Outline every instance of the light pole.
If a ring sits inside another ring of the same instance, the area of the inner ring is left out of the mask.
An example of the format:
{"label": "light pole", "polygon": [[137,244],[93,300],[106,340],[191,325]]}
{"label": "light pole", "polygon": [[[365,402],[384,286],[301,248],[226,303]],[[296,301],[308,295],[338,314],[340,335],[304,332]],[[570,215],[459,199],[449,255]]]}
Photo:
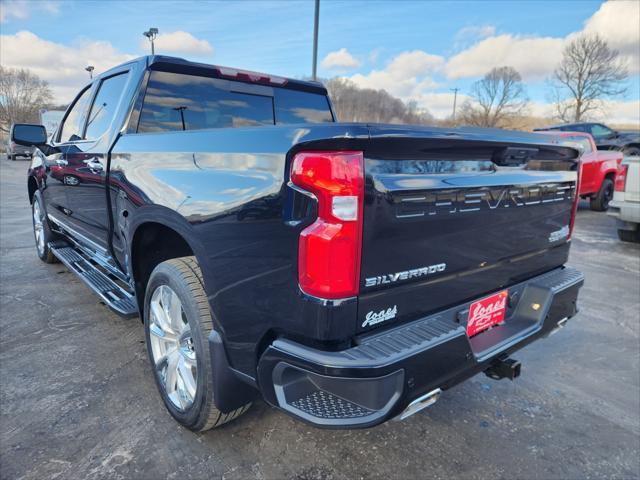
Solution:
{"label": "light pole", "polygon": [[90,65],[85,68],[85,69],[89,74],[90,75],[90,79],[92,79],[92,73],[95,67]]}
{"label": "light pole", "polygon": [[459,90],[460,89],[456,87],[451,89],[454,93],[453,111],[452,118],[453,123],[455,124],[456,118],[456,112],[457,94]]}
{"label": "light pole", "polygon": [[181,106],[173,108],[173,110],[179,111],[181,119],[182,126],[182,130],[185,131],[186,129],[184,114],[184,110],[185,110],[189,107],[185,106]]}
{"label": "light pole", "polygon": [[312,80],[317,81],[317,60],[318,38],[319,20],[319,16],[320,0],[315,0],[314,26],[313,52]]}
{"label": "light pole", "polygon": [[151,28],[147,31],[143,32],[143,35],[147,37],[149,40],[151,44],[151,51],[152,55],[155,55],[154,44],[154,40],[157,36],[159,31],[158,28]]}

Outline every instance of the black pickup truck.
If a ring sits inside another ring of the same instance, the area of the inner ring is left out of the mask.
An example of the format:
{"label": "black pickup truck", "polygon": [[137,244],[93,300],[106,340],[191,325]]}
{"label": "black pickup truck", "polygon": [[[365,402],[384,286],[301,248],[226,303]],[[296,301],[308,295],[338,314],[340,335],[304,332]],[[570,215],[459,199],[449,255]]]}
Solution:
{"label": "black pickup truck", "polygon": [[585,132],[590,134],[593,138],[598,150],[622,151],[625,156],[640,156],[640,132],[620,132],[612,129],[600,123],[586,122],[581,123],[577,123],[557,125],[536,129],[533,131],[558,131]]}
{"label": "black pickup truck", "polygon": [[153,374],[167,409],[181,425],[202,432],[243,414],[257,396],[289,414],[317,426],[340,428],[369,427],[392,418],[404,418],[436,401],[441,392],[482,371],[494,378],[516,378],[521,365],[509,355],[527,344],[554,331],[574,315],[583,274],[566,266],[576,208],[578,150],[551,142],[548,135],[504,131],[337,123],[325,89],[319,84],[152,55],[118,66],[93,79],[71,104],[50,143],[42,126],[22,125],[14,130],[13,141],[36,147],[27,182],[38,256],[45,262],[61,261],[120,315],[142,317]]}

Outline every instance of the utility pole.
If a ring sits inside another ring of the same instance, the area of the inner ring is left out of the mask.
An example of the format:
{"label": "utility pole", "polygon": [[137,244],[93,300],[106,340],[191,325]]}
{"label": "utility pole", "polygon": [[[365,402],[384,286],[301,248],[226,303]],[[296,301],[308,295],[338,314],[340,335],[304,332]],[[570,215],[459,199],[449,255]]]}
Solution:
{"label": "utility pole", "polygon": [[92,79],[92,73],[95,67],[90,65],[85,68],[85,69],[89,74],[90,75],[90,79]]}
{"label": "utility pole", "polygon": [[315,0],[314,28],[313,51],[312,79],[315,81],[317,80],[317,60],[318,38],[319,20],[319,16],[320,0]]}
{"label": "utility pole", "polygon": [[157,36],[159,31],[158,28],[151,28],[147,31],[143,32],[143,35],[147,37],[149,40],[151,44],[151,51],[152,55],[155,55],[154,44],[154,40]]}
{"label": "utility pole", "polygon": [[456,114],[457,94],[459,90],[459,88],[458,87],[450,89],[454,92],[453,110],[452,119],[452,120],[455,125],[456,118]]}

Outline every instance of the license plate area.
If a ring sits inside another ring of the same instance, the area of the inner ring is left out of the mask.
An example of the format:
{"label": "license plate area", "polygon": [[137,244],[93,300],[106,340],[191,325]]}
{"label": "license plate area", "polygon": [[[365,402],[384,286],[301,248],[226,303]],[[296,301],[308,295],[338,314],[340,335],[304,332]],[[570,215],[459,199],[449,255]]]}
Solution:
{"label": "license plate area", "polygon": [[504,290],[483,298],[474,302],[470,305],[467,324],[467,336],[470,338],[478,334],[504,322],[507,304],[508,294],[508,290]]}

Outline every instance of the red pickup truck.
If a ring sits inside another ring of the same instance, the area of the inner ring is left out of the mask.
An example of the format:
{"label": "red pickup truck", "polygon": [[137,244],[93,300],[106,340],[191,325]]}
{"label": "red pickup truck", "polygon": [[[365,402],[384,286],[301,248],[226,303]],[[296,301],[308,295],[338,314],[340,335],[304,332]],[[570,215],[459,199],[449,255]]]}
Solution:
{"label": "red pickup truck", "polygon": [[607,151],[597,150],[593,137],[589,134],[584,132],[541,132],[555,135],[565,142],[577,143],[583,147],[583,153],[581,157],[581,166],[579,186],[579,197],[590,199],[590,208],[595,211],[606,211],[613,196],[615,179],[623,157],[623,153],[618,151]]}

